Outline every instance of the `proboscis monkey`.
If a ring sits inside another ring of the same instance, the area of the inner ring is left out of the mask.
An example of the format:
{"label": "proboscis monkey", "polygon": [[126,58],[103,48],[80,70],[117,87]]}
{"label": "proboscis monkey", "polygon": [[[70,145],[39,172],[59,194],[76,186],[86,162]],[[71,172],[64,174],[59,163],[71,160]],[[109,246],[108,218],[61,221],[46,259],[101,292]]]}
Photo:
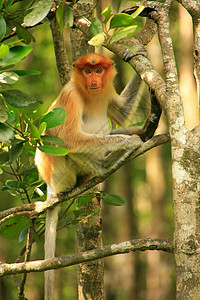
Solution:
{"label": "proboscis monkey", "polygon": [[[61,107],[65,109],[67,114],[66,120],[62,125],[46,130],[45,134],[56,136],[64,140],[64,145],[68,150],[67,156],[63,157],[58,157],[43,153],[37,149],[35,161],[41,175],[48,185],[48,199],[54,194],[69,190],[76,186],[80,178],[88,179],[95,176],[102,175],[106,170],[109,164],[103,163],[108,161],[113,152],[123,149],[135,149],[141,145],[146,140],[152,136],[157,126],[161,111],[160,106],[155,97],[154,93],[151,93],[151,106],[152,110],[144,126],[137,127],[121,128],[116,131],[111,132],[109,127],[108,116],[122,127],[131,109],[139,88],[141,81],[140,77],[136,74],[121,94],[117,94],[113,85],[113,79],[116,73],[113,61],[101,55],[92,53],[78,59],[73,65],[73,71],[71,79],[69,83],[65,85],[60,94],[50,108]],[[47,211],[45,239],[45,259],[54,257],[55,253],[55,247],[56,229],[59,209],[55,208]],[[45,300],[53,300],[53,271],[46,271]]]}

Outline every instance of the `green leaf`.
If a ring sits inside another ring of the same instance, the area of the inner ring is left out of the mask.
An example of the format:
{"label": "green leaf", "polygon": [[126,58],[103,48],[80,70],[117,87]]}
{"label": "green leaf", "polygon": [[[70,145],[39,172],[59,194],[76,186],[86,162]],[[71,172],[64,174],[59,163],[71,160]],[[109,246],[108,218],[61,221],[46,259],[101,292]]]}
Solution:
{"label": "green leaf", "polygon": [[4,124],[0,123],[0,142],[6,143],[10,143],[11,142],[10,140],[14,138],[14,134],[13,130],[9,128],[9,127]]}
{"label": "green leaf", "polygon": [[41,119],[40,124],[43,122],[45,122],[47,125],[46,129],[58,126],[63,124],[65,120],[67,115],[65,109],[61,108],[62,107],[58,107],[53,109],[49,112]]}
{"label": "green leaf", "polygon": [[7,221],[3,224],[2,225],[0,231],[0,235],[5,238],[13,238],[19,235],[23,228],[27,227],[29,225],[29,221],[27,217],[15,217]]}
{"label": "green leaf", "polygon": [[4,84],[13,84],[17,82],[19,78],[19,76],[14,72],[6,71],[8,72],[4,72],[0,74],[0,82]]}
{"label": "green leaf", "polygon": [[93,37],[98,34],[103,32],[103,29],[101,21],[97,18],[93,18],[89,27],[89,29],[88,29],[91,36],[92,37]]}
{"label": "green leaf", "polygon": [[43,123],[40,123],[39,127],[39,131],[40,135],[46,130],[46,126],[47,126],[46,122],[41,122]]}
{"label": "green leaf", "polygon": [[44,152],[45,153],[57,156],[63,156],[67,155],[68,152],[67,149],[58,147],[56,147],[49,145],[43,145],[45,146],[40,146],[38,147],[40,151]]}
{"label": "green leaf", "polygon": [[43,142],[49,143],[51,144],[60,145],[60,146],[64,145],[64,141],[60,138],[55,136],[45,135],[43,136],[41,136]]}
{"label": "green leaf", "polygon": [[63,2],[62,2],[59,7],[56,11],[56,16],[58,23],[60,27],[60,31],[63,32],[64,29],[68,24],[70,27],[74,25],[73,24],[74,19],[72,11],[70,7],[68,6]]}
{"label": "green leaf", "polygon": [[22,24],[16,23],[16,27],[17,31],[16,32],[19,39],[22,40],[23,43],[28,44],[32,41],[32,35],[33,34],[29,33],[29,31],[24,27],[20,25]]}
{"label": "green leaf", "polygon": [[102,200],[108,204],[116,206],[121,206],[126,204],[126,200],[120,196],[119,195],[106,193],[107,194],[103,193],[106,195],[102,196]]}
{"label": "green leaf", "polygon": [[1,109],[0,110],[0,121],[1,123],[5,123],[7,121],[8,117],[8,115],[5,110]]}
{"label": "green leaf", "polygon": [[39,175],[38,171],[36,167],[34,167],[26,171],[22,174],[24,178],[24,182],[28,183],[30,185],[38,181],[39,179]]}
{"label": "green leaf", "polygon": [[135,35],[135,31],[137,27],[137,25],[132,25],[134,26],[129,26],[125,28],[119,29],[114,33],[111,39],[111,43],[118,40],[123,39],[129,39]]}
{"label": "green leaf", "polygon": [[36,145],[36,141],[33,146],[33,143],[31,144],[26,143],[24,146],[30,157],[31,156],[35,156]]}
{"label": "green leaf", "polygon": [[19,90],[9,90],[5,91],[1,91],[0,93],[3,97],[6,102],[11,105],[17,108],[27,107],[28,106],[32,104],[37,102],[37,100],[33,98]]}
{"label": "green leaf", "polygon": [[8,116],[7,122],[11,124],[12,124],[16,123],[17,119],[17,117],[15,113],[16,112],[10,111],[6,111],[6,112]]}
{"label": "green leaf", "polygon": [[15,64],[23,59],[29,53],[32,51],[32,47],[30,46],[15,46],[11,48],[10,47],[9,53],[0,60],[0,66],[5,66]]}
{"label": "green leaf", "polygon": [[0,0],[0,9],[4,8],[3,7],[3,0]]}
{"label": "green leaf", "polygon": [[89,202],[94,196],[94,194],[85,194],[78,197],[78,206],[79,208]]}
{"label": "green leaf", "polygon": [[29,129],[31,134],[31,138],[36,139],[40,139],[40,134],[38,128],[32,123],[28,120],[27,121],[29,125]]}
{"label": "green leaf", "polygon": [[3,42],[0,46],[0,59],[5,56],[9,53],[9,46],[8,45],[4,45]]}
{"label": "green leaf", "polygon": [[104,18],[103,23],[106,24],[112,15],[112,7],[107,7],[102,11],[101,15],[105,17]]}
{"label": "green leaf", "polygon": [[93,211],[89,210],[91,211],[81,210],[74,210],[73,213],[76,219],[77,218],[80,216],[83,216],[91,214]]}
{"label": "green leaf", "polygon": [[19,142],[21,143],[14,144],[11,148],[9,152],[9,160],[12,162],[14,162],[21,154],[23,150],[23,146],[24,142]]}
{"label": "green leaf", "polygon": [[84,220],[89,218],[94,215],[100,211],[100,208],[96,208],[95,210],[91,211],[92,212],[88,214],[85,218],[81,220],[81,222],[84,221]]}
{"label": "green leaf", "polygon": [[22,189],[26,189],[28,187],[27,183],[23,182],[24,181],[11,180],[7,180],[5,183],[5,184],[8,189],[12,189],[17,190],[21,188]]}
{"label": "green leaf", "polygon": [[5,4],[5,9],[11,6],[13,2],[13,0],[7,0]]}
{"label": "green leaf", "polygon": [[6,163],[9,159],[9,153],[5,151],[4,152],[1,148],[0,151],[0,165],[2,165]]}
{"label": "green leaf", "polygon": [[36,70],[12,70],[19,76],[33,75],[37,75],[41,74],[41,72]]}
{"label": "green leaf", "polygon": [[96,46],[101,46],[104,42],[105,38],[105,34],[103,33],[104,32],[100,33],[92,37],[88,42],[89,45]]}
{"label": "green leaf", "polygon": [[70,7],[65,5],[64,18],[64,22],[67,26],[67,24],[71,27],[72,27],[74,22],[74,18],[72,10]]}
{"label": "green leaf", "polygon": [[0,15],[0,42],[5,35],[6,33],[6,23],[2,15]]}
{"label": "green leaf", "polygon": [[47,15],[51,8],[52,4],[55,1],[53,0],[38,0],[34,2],[33,10],[28,14],[26,16],[24,19],[24,24],[27,26],[33,26],[42,21]]}
{"label": "green leaf", "polygon": [[66,3],[62,2],[61,3],[56,11],[56,18],[58,23],[60,27],[60,31],[63,32],[64,26],[64,10],[65,4]]}
{"label": "green leaf", "polygon": [[72,220],[71,223],[72,225],[76,225],[81,221],[79,220]]}
{"label": "green leaf", "polygon": [[134,24],[134,20],[130,15],[123,13],[119,13],[115,14],[111,20],[110,25],[111,30],[112,28],[125,27],[130,26]]}

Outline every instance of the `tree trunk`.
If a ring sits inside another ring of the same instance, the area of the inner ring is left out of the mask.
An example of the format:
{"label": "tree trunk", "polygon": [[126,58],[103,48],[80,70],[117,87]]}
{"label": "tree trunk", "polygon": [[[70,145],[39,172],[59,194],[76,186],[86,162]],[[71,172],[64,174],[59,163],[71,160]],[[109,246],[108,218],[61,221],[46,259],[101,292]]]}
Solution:
{"label": "tree trunk", "polygon": [[173,184],[174,206],[174,213],[175,231],[174,233],[175,249],[177,292],[177,300],[188,299],[199,299],[200,293],[200,286],[199,282],[200,274],[200,257],[199,253],[200,231],[200,208],[199,204],[200,198],[199,172],[200,168],[199,151],[200,138],[194,135],[190,132],[188,135],[188,139],[187,146],[183,148],[182,160],[178,162],[173,160]]}
{"label": "tree trunk", "polygon": [[[97,300],[104,299],[104,284],[103,280],[104,270],[104,260],[98,260],[78,265],[78,299],[93,299]],[[101,208],[100,198],[95,197],[91,200],[84,206],[83,210],[94,210],[99,208],[99,211],[93,216],[88,218],[77,226],[77,241],[78,251],[80,252],[102,247],[102,235]]]}

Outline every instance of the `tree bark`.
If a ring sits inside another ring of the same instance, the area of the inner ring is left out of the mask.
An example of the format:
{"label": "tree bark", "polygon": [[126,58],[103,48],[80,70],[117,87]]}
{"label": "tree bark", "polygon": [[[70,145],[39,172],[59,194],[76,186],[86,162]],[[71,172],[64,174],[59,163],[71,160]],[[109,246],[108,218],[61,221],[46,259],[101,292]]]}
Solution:
{"label": "tree bark", "polygon": [[[200,286],[199,282],[200,274],[200,257],[199,253],[200,233],[200,208],[199,204],[200,198],[199,172],[200,168],[199,151],[200,138],[188,132],[186,140],[187,141],[182,149],[179,162],[175,156],[175,151],[172,152],[173,166],[172,164],[173,183],[174,217],[175,229],[174,234],[176,269],[176,276],[177,300],[186,299],[198,299],[200,294]],[[181,149],[182,144],[176,146]]]}
{"label": "tree bark", "polygon": [[53,41],[55,54],[56,59],[56,63],[60,78],[61,84],[64,85],[70,80],[70,76],[71,70],[67,54],[66,47],[64,41],[63,34],[61,34],[59,26],[55,16],[54,17],[54,18],[50,20],[50,26],[52,34]]}
{"label": "tree bark", "polygon": [[[104,271],[104,263],[103,258],[99,260],[93,261],[86,263],[80,264],[78,268],[78,298],[81,299],[98,299],[96,300],[104,299],[104,283],[103,279]],[[93,216],[88,218],[83,222],[78,224],[77,229],[77,240],[78,252],[81,252],[97,248],[101,248],[103,246],[102,239],[102,233],[101,210],[101,206],[100,199],[95,197],[85,205],[83,209],[87,211],[98,209],[100,210]]]}
{"label": "tree bark", "polygon": [[199,212],[199,200],[200,190],[199,181],[200,159],[199,161],[200,153],[199,149],[200,139],[199,134],[196,130],[192,131],[188,131],[185,126],[182,102],[179,94],[177,82],[177,74],[173,52],[172,43],[169,32],[169,21],[168,16],[165,12],[158,22],[158,29],[160,42],[163,55],[164,66],[166,75],[167,92],[166,95],[166,113],[167,115],[171,140],[172,167],[173,189],[174,220],[175,226],[174,235],[176,270],[176,282],[177,300],[186,299],[192,299],[199,298],[200,292],[199,277],[200,279],[200,260],[199,251],[200,235]]}

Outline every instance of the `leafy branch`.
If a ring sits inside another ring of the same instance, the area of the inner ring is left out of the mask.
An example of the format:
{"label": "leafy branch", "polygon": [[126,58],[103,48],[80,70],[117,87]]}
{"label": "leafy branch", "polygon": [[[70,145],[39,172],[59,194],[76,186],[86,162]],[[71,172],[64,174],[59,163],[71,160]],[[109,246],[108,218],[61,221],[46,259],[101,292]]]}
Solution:
{"label": "leafy branch", "polygon": [[27,216],[30,218],[34,218],[45,212],[49,208],[51,208],[63,202],[71,199],[76,197],[101,182],[102,182],[113,173],[120,167],[129,161],[135,158],[149,150],[157,146],[165,143],[169,141],[169,135],[159,135],[154,137],[146,142],[136,150],[132,151],[126,151],[123,157],[120,153],[117,165],[102,176],[93,178],[87,182],[83,184],[69,192],[62,193],[57,195],[57,198],[52,198],[44,202],[40,202],[40,201],[22,205],[17,207],[11,208],[7,210],[0,212],[1,223],[3,223],[11,218],[15,216]]}

